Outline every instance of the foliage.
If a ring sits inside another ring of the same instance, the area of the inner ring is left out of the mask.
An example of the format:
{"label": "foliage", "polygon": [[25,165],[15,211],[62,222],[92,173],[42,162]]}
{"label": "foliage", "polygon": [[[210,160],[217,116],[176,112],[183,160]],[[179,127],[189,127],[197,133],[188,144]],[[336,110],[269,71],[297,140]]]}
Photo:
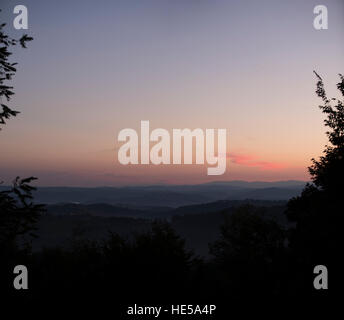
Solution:
{"label": "foliage", "polygon": [[32,237],[34,237],[34,226],[44,209],[43,205],[33,203],[32,200],[33,199],[32,192],[35,188],[28,184],[37,178],[32,177],[24,179],[17,177],[15,180],[11,189],[0,192],[0,207],[1,211],[0,218],[0,248],[15,246],[17,238],[27,234]]}
{"label": "foliage", "polygon": [[16,67],[17,63],[13,63],[8,60],[11,55],[13,53],[9,51],[11,47],[15,46],[19,43],[22,48],[26,48],[26,43],[34,39],[25,34],[19,39],[13,39],[4,32],[5,23],[0,24],[0,25],[0,99],[1,103],[0,116],[0,125],[4,125],[6,120],[16,116],[20,112],[10,108],[2,101],[2,97],[5,97],[8,102],[14,94],[12,86],[6,85],[6,81],[11,81],[16,72]]}
{"label": "foliage", "polygon": [[252,292],[265,290],[271,293],[275,292],[281,289],[279,282],[283,278],[280,273],[282,260],[285,253],[285,232],[275,221],[264,218],[262,209],[247,205],[246,206],[238,207],[234,213],[227,217],[226,222],[221,229],[222,238],[210,245],[210,251],[214,257],[214,261],[222,270],[224,277],[228,281],[227,285],[237,294],[250,291]]}
{"label": "foliage", "polygon": [[[339,276],[339,255],[343,252],[342,237],[343,213],[344,201],[343,197],[344,191],[344,102],[335,98],[328,98],[324,88],[323,79],[315,72],[318,80],[316,94],[324,101],[320,108],[326,116],[324,123],[328,129],[326,133],[330,144],[325,146],[324,153],[319,160],[312,159],[312,165],[308,168],[313,182],[306,185],[301,195],[289,201],[286,212],[288,218],[295,223],[295,228],[291,229],[289,239],[290,247],[296,260],[298,270],[308,276],[315,265],[322,264],[327,266],[331,271],[333,277]],[[340,81],[336,86],[340,93],[344,98],[344,77],[339,75]],[[305,279],[306,276],[299,275]],[[311,281],[309,278],[309,287]]]}
{"label": "foliage", "polygon": [[[314,184],[317,188],[326,192],[336,195],[344,190],[344,101],[334,98],[328,98],[325,91],[322,78],[317,73],[316,75],[318,79],[316,93],[322,100],[324,104],[319,107],[327,117],[324,121],[325,125],[329,129],[326,133],[328,137],[330,144],[325,147],[324,154],[319,160],[312,159],[313,164],[308,168]],[[337,84],[337,88],[344,98],[344,79],[343,75],[339,75],[341,81]],[[336,105],[332,105],[334,101]]]}

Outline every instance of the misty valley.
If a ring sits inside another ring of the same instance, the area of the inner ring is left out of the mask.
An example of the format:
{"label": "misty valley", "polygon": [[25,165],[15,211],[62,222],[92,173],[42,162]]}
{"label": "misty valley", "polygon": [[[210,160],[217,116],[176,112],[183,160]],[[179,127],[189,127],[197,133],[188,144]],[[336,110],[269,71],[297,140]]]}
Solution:
{"label": "misty valley", "polygon": [[[272,219],[286,228],[289,224],[284,214],[287,198],[300,192],[304,182],[293,181],[282,183],[247,183],[238,181],[230,183],[217,183],[192,186],[171,186],[115,188],[40,188],[36,194],[39,201],[48,203],[46,213],[38,223],[38,238],[33,240],[33,250],[39,250],[45,247],[64,246],[70,246],[75,240],[88,239],[95,241],[101,241],[106,239],[110,233],[117,233],[122,236],[131,238],[133,234],[148,232],[151,228],[152,221],[166,221],[186,242],[187,248],[204,257],[209,256],[209,244],[219,239],[221,234],[221,227],[225,221],[227,215],[231,215],[238,207],[250,206],[259,208],[259,215],[266,219]],[[241,200],[229,200],[234,197]],[[53,197],[57,203],[52,203]]]}

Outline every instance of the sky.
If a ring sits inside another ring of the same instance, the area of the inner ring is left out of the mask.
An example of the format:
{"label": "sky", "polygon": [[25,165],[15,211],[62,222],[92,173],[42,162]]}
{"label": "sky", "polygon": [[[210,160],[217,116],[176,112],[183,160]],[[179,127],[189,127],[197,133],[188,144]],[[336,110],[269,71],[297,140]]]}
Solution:
{"label": "sky", "polygon": [[[243,0],[178,0],[66,1],[38,0],[15,2],[1,1],[1,20],[8,23],[6,31],[17,38],[24,32],[13,28],[13,7],[21,3],[29,9],[28,30],[24,31],[35,38],[25,50],[15,49],[11,60],[18,62],[18,71],[13,82],[15,95],[8,105],[22,111],[18,117],[9,121],[0,134],[0,176],[6,185],[16,176],[37,176],[39,186],[111,186],[145,184],[189,184],[223,180],[271,181],[284,180],[309,180],[307,166],[311,165],[311,158],[319,157],[327,141],[321,112],[317,107],[321,102],[315,93],[314,69],[323,77],[329,95],[338,97],[335,85],[339,80],[338,73],[344,73],[344,0],[320,0],[321,4],[328,6],[329,30],[316,30],[313,26],[314,15],[313,10],[320,1],[272,0],[253,1]],[[121,165],[116,156],[121,143],[116,138],[123,128],[133,128],[139,132],[141,120],[149,120],[151,129],[162,128],[171,131],[175,128],[225,128],[228,133],[227,170],[222,176],[207,176],[207,165]]]}

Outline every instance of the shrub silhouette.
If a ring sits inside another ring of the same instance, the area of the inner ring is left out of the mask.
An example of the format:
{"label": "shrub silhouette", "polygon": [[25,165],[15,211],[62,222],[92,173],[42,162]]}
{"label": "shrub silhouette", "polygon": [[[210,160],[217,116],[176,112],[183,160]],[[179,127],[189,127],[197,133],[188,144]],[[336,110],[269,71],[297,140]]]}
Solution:
{"label": "shrub silhouette", "polygon": [[23,238],[27,235],[31,237],[35,237],[34,231],[35,229],[35,224],[43,210],[44,206],[39,204],[34,204],[32,201],[32,192],[35,188],[29,185],[30,182],[36,178],[32,177],[20,180],[18,176],[14,182],[13,186],[10,190],[0,191],[0,208],[1,212],[0,217],[0,247],[2,254],[6,250],[14,250],[18,245],[18,238],[21,237],[20,242],[21,247],[25,247],[28,248],[29,244],[29,239]]}

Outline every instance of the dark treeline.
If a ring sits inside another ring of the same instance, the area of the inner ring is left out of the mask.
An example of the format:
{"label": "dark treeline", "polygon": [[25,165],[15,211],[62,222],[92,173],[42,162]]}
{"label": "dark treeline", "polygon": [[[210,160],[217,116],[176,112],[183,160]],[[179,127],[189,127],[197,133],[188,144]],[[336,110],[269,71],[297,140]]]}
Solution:
{"label": "dark treeline", "polygon": [[[275,221],[265,218],[261,213],[262,208],[248,205],[236,208],[232,213],[222,212],[225,222],[221,227],[219,239],[209,244],[209,255],[207,259],[199,257],[186,247],[184,239],[180,237],[172,227],[171,223],[155,221],[148,230],[134,233],[130,238],[113,233],[109,233],[105,241],[94,241],[76,237],[68,246],[53,247],[34,252],[27,246],[14,246],[6,252],[2,250],[1,265],[2,288],[7,291],[6,295],[17,301],[41,303],[52,303],[57,301],[68,303],[114,304],[119,312],[124,312],[126,305],[136,303],[154,304],[163,303],[214,303],[219,304],[241,299],[245,302],[286,297],[316,297],[325,293],[316,291],[313,286],[313,269],[319,258],[307,265],[299,258],[298,253],[290,244],[290,238],[295,231],[286,229]],[[29,271],[29,290],[13,290],[13,267],[20,264],[26,266]],[[321,259],[322,264],[327,265],[330,261]]]}

